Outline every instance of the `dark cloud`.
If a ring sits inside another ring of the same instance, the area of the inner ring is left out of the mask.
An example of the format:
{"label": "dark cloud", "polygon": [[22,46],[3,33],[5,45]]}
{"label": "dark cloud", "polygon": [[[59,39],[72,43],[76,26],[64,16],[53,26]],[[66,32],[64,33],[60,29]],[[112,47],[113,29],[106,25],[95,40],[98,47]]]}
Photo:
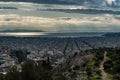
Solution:
{"label": "dark cloud", "polygon": [[16,2],[29,2],[38,3],[51,4],[71,4],[73,3],[69,3],[65,1],[53,0],[0,0],[1,1],[7,2],[11,1]]}
{"label": "dark cloud", "polygon": [[[77,13],[90,14],[111,14],[120,15],[120,11],[108,10],[104,10],[100,9],[102,10],[96,9],[43,9],[43,11],[58,11],[68,13]],[[39,9],[38,8],[38,10],[39,10]]]}
{"label": "dark cloud", "polygon": [[97,4],[101,4],[106,0],[57,0],[59,1],[69,3],[82,4],[88,3],[91,4],[89,3],[94,4],[92,3]]}
{"label": "dark cloud", "polygon": [[92,4],[101,4],[106,0],[0,0],[1,1],[15,1],[26,2],[30,2],[39,3],[52,4],[83,4],[87,3]]}

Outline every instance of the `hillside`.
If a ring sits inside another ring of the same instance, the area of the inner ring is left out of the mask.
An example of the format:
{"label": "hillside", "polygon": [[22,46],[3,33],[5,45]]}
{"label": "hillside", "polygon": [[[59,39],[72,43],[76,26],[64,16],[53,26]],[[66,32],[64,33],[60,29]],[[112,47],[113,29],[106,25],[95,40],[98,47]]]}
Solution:
{"label": "hillside", "polygon": [[88,50],[84,52],[79,53],[75,53],[74,55],[66,57],[66,59],[62,61],[62,62],[55,66],[50,66],[54,63],[51,62],[49,57],[48,56],[47,60],[44,60],[36,62],[29,60],[28,60],[21,64],[21,70],[18,70],[17,65],[9,69],[8,73],[5,75],[0,74],[0,80],[49,80],[47,79],[52,80],[120,80],[120,61],[119,63],[120,59],[119,53],[120,55],[120,49],[114,48],[104,48],[100,49],[94,49]]}
{"label": "hillside", "polygon": [[60,68],[60,72],[64,73],[65,77],[66,75],[67,80],[79,80],[77,79],[84,80],[82,79],[87,80],[120,80],[120,73],[119,69],[120,65],[119,59],[120,60],[119,52],[120,54],[120,49],[108,48],[104,48],[102,49],[97,49],[87,50],[85,53],[81,54],[75,54],[74,56],[70,57],[63,62],[61,66],[60,64],[59,70]]}

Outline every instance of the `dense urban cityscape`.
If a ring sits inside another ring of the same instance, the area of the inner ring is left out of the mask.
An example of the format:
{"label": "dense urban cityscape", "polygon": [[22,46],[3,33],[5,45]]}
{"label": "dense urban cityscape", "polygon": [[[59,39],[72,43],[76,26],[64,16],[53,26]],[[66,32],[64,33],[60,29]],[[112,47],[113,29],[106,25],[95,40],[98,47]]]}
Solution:
{"label": "dense urban cityscape", "polygon": [[0,0],[0,80],[120,80],[120,0]]}
{"label": "dense urban cityscape", "polygon": [[65,38],[57,37],[1,37],[0,40],[0,65],[1,73],[4,73],[5,69],[9,68],[10,67],[15,65],[18,61],[18,60],[17,56],[12,56],[11,54],[12,52],[21,50],[29,54],[25,54],[27,55],[26,58],[29,59],[37,61],[46,59],[46,56],[50,56],[52,61],[53,59],[55,63],[58,61],[65,59],[70,56],[74,55],[74,53],[78,53],[82,52],[86,50],[93,49],[97,49],[106,47],[107,48],[120,48],[120,37],[69,37]]}

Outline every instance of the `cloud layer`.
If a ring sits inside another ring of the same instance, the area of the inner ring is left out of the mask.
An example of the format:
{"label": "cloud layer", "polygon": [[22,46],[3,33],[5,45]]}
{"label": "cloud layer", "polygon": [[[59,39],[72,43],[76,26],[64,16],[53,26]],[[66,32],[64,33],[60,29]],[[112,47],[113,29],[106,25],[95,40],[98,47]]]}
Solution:
{"label": "cloud layer", "polygon": [[28,16],[24,16],[12,14],[8,15],[0,15],[0,29],[2,30],[14,28],[19,29],[23,29],[21,28],[28,29],[32,29],[30,30],[34,29],[46,31],[51,32],[67,32],[74,31],[72,32],[80,31],[84,32],[85,30],[85,32],[90,31],[94,32],[99,31],[113,31],[117,30],[118,32],[118,28],[120,31],[120,26],[119,28],[120,22],[119,24],[120,19],[119,19],[120,17],[118,16],[109,15],[105,15],[90,17],[75,18],[71,17],[65,17],[49,18],[40,17]]}
{"label": "cloud layer", "polygon": [[[0,10],[0,29],[1,31],[8,30],[22,29],[29,30],[41,30],[51,32],[103,32],[120,31],[120,18],[119,13],[120,11],[116,9],[115,10],[112,8],[105,8],[105,11],[102,6],[102,8],[92,8],[87,6],[71,5],[49,4],[38,4],[28,3],[24,3],[2,2],[4,3],[0,3],[1,6],[8,7],[16,7],[19,9],[15,10],[3,10],[5,9]],[[91,0],[91,4],[93,2],[94,4],[94,0]],[[89,13],[89,10],[93,10],[91,11]],[[62,2],[64,1],[62,0],[62,1],[60,0]],[[102,3],[101,0],[100,3]],[[78,1],[80,0],[75,0]],[[115,14],[118,13],[117,15]],[[101,15],[100,13],[101,11]],[[72,3],[72,0],[71,1]]]}
{"label": "cloud layer", "polygon": [[27,2],[33,2],[38,3],[51,4],[102,4],[106,1],[104,0],[0,0],[3,1],[14,1]]}

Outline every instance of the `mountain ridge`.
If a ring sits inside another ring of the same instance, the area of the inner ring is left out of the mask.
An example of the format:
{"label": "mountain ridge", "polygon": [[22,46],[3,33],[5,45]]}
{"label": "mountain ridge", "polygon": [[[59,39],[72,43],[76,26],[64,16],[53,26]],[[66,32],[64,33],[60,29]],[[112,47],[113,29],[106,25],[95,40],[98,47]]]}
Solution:
{"label": "mountain ridge", "polygon": [[40,30],[31,30],[19,29],[15,29],[13,30],[4,30],[0,31],[1,32],[44,32],[46,31]]}

